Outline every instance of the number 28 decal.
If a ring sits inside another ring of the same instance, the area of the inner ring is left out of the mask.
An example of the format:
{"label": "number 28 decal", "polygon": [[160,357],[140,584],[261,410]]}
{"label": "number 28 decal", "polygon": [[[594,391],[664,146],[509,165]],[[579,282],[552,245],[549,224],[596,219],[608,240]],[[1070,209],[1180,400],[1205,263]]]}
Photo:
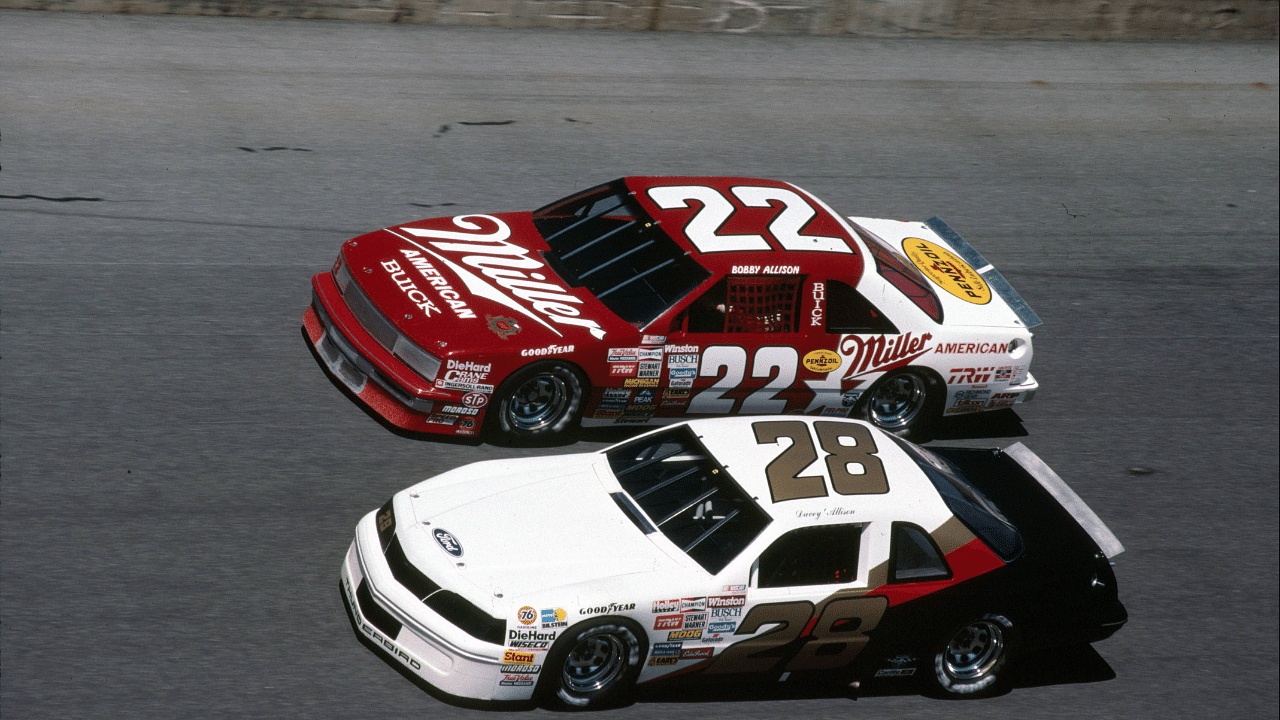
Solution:
{"label": "number 28 decal", "polygon": [[[818,446],[827,453],[824,459],[832,490],[841,495],[877,494],[888,492],[888,485],[882,462],[876,455],[878,449],[869,430],[863,425],[830,421],[815,421],[812,426],[818,438]],[[827,477],[823,475],[800,475],[819,459],[807,422],[795,420],[752,423],[757,444],[777,443],[785,437],[791,443],[765,468],[773,503],[789,500],[827,496]],[[850,472],[850,465],[860,467],[860,472]]]}
{"label": "number 28 decal", "polygon": [[[719,191],[711,187],[695,185],[651,187],[647,195],[662,209],[690,208],[689,201],[695,201],[701,205],[684,228],[685,235],[700,252],[769,251],[773,249],[762,235],[756,234],[720,234],[719,230],[727,223],[735,211],[733,203]],[[837,237],[800,234],[801,230],[817,215],[817,210],[798,193],[784,188],[753,186],[735,186],[729,190],[745,207],[772,208],[774,202],[782,203],[782,210],[769,222],[768,229],[784,250],[821,252],[852,253],[845,241]]]}

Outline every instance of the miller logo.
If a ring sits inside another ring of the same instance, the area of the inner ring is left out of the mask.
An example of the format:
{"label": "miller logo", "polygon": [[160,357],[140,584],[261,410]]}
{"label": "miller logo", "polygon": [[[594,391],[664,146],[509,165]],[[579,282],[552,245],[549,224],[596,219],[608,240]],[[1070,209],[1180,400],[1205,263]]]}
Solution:
{"label": "miller logo", "polygon": [[[399,229],[418,238],[431,239],[429,243],[435,250],[395,233],[449,267],[462,281],[471,293],[502,305],[542,325],[558,336],[564,336],[543,317],[557,324],[584,327],[597,339],[603,339],[606,333],[595,321],[582,317],[578,306],[584,302],[558,283],[548,281],[555,279],[544,263],[530,255],[530,250],[509,242],[512,232],[510,226],[499,218],[489,215],[463,215],[452,218],[452,224],[465,231],[403,227]],[[493,231],[485,232],[477,219],[494,225]],[[439,253],[452,254],[456,262]],[[487,277],[494,284],[482,279],[480,275]]]}
{"label": "miller logo", "polygon": [[848,360],[847,371],[843,379],[847,380],[859,375],[888,370],[905,365],[929,351],[927,344],[932,337],[931,333],[923,333],[920,338],[914,338],[911,332],[891,339],[884,335],[862,337],[853,335],[847,336],[841,341],[840,351]]}
{"label": "miller logo", "polygon": [[463,549],[459,541],[449,532],[440,528],[433,529],[433,536],[438,545],[446,552],[454,557],[461,557],[463,554]]}

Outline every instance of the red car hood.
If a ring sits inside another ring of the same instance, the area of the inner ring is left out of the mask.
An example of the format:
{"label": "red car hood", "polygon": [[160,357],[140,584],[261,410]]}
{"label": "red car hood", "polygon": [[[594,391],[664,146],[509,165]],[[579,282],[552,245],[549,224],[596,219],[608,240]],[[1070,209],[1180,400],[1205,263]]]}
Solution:
{"label": "red car hood", "polygon": [[580,347],[637,331],[615,315],[583,288],[571,288],[550,267],[542,253],[550,249],[532,224],[530,212],[425,219],[384,229],[355,238],[343,245],[342,256],[365,295],[399,330],[427,350],[446,355],[458,352],[509,352],[513,349],[576,345]]}

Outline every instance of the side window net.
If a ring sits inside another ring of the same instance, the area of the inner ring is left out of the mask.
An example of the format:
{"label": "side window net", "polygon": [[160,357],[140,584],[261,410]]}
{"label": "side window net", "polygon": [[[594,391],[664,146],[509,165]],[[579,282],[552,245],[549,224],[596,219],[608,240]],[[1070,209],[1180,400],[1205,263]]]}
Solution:
{"label": "side window net", "polygon": [[940,552],[930,536],[919,527],[908,523],[893,523],[890,567],[891,571],[890,582],[896,583],[948,579],[952,574]]}
{"label": "side window net", "polygon": [[729,276],[716,283],[690,306],[688,331],[702,333],[758,333],[767,334],[796,332],[798,324],[799,293],[803,275],[771,276]]}
{"label": "side window net", "polygon": [[856,578],[861,534],[864,526],[860,524],[842,524],[798,529],[785,534],[766,549],[759,559],[758,587],[763,588],[835,584],[848,584]]}
{"label": "side window net", "polygon": [[826,285],[826,292],[828,300],[828,310],[825,321],[825,331],[832,334],[867,333],[897,334],[898,330],[894,324],[850,285],[837,280],[829,280]]}

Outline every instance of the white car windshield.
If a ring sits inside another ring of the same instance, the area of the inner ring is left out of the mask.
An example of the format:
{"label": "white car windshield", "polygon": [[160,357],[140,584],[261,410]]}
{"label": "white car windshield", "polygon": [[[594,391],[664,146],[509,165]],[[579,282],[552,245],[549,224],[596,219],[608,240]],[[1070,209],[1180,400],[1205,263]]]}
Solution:
{"label": "white car windshield", "polygon": [[711,574],[718,573],[752,541],[772,520],[732,478],[685,425],[665,431],[646,436],[606,451],[610,466],[622,487],[634,502],[641,507],[666,537]]}

